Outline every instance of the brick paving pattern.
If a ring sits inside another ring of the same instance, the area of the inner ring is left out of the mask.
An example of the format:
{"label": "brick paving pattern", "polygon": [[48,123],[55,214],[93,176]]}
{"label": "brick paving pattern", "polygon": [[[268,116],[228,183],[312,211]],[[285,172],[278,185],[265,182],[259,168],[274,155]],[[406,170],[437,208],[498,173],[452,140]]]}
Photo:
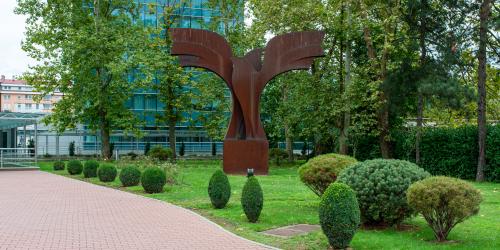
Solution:
{"label": "brick paving pattern", "polygon": [[146,198],[141,196],[39,171],[2,171],[0,175],[0,249],[219,249],[266,249],[265,246],[240,238],[199,216],[191,212],[164,202]]}

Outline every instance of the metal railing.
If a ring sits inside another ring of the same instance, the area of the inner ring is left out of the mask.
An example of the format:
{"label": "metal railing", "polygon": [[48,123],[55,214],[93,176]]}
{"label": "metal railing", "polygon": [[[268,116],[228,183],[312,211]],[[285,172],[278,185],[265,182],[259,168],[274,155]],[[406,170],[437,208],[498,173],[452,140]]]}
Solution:
{"label": "metal railing", "polygon": [[30,168],[37,167],[37,159],[34,148],[0,148],[0,169],[5,168]]}

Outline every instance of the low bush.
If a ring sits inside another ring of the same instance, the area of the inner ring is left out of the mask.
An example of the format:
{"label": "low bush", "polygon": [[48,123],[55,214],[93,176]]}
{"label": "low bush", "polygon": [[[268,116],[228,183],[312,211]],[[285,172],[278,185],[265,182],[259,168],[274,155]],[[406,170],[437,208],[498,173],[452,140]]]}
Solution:
{"label": "low bush", "polygon": [[70,175],[76,175],[81,174],[83,170],[83,166],[81,162],[77,160],[72,160],[67,163],[67,170]]}
{"label": "low bush", "polygon": [[98,176],[100,181],[105,182],[110,182],[114,181],[117,175],[117,170],[115,166],[111,164],[107,163],[103,163],[105,164],[101,164],[97,171],[97,176]]}
{"label": "low bush", "polygon": [[141,176],[141,183],[146,193],[159,193],[163,192],[163,187],[165,186],[166,182],[166,176],[165,172],[161,169],[157,167],[150,167],[146,169],[145,169]]}
{"label": "low bush", "polygon": [[129,158],[130,157],[131,160],[136,160],[136,159],[138,155],[134,152],[129,152],[126,154]]}
{"label": "low bush", "polygon": [[342,170],[351,165],[357,162],[355,159],[349,156],[337,154],[326,154],[315,157],[311,159],[299,168],[299,175],[302,182],[313,191],[316,195],[321,196],[331,183],[335,182],[338,176]]}
{"label": "low bush", "polygon": [[172,157],[173,153],[172,152],[169,148],[164,148],[160,146],[155,146],[149,150],[148,155],[149,156],[157,160],[161,161],[165,161]]}
{"label": "low bush", "polygon": [[342,183],[332,183],[327,189],[323,195],[319,207],[319,216],[321,227],[329,242],[333,249],[343,249],[347,248],[360,224],[360,212],[358,203],[355,192],[347,185]]}
{"label": "low bush", "polygon": [[280,166],[282,160],[286,159],[288,156],[288,152],[287,154],[286,150],[279,148],[271,148],[269,151],[269,158],[274,160],[277,166]]}
{"label": "low bush", "polygon": [[57,161],[53,163],[53,169],[56,171],[64,170],[65,168],[65,163],[62,161]]}
{"label": "low bush", "polygon": [[371,225],[391,225],[399,224],[406,218],[415,214],[415,212],[408,204],[406,198],[406,191],[411,184],[418,181],[426,178],[431,175],[415,164],[407,161],[397,160],[388,160],[376,159],[357,163],[341,172],[337,181],[347,184],[356,192],[361,212],[361,219],[364,224]]}
{"label": "low bush", "polygon": [[260,184],[255,176],[250,176],[247,180],[243,188],[241,199],[241,203],[245,214],[249,222],[256,223],[261,213],[263,206],[263,193]]}
{"label": "low bush", "polygon": [[208,189],[208,193],[212,204],[215,208],[220,209],[225,207],[229,200],[231,193],[231,189],[230,184],[226,175],[222,170],[217,170],[212,176],[209,182]]}
{"label": "low bush", "polygon": [[424,217],[428,224],[434,232],[436,239],[441,242],[446,241],[448,235],[455,225],[460,223],[479,212],[480,204],[482,200],[480,192],[468,183],[462,180],[454,178],[441,176],[431,177],[415,183],[410,186],[407,192],[407,198],[408,204],[412,207]]}
{"label": "low bush", "polygon": [[93,160],[88,160],[90,161],[86,161],[83,168],[83,174],[85,178],[88,178],[97,177],[97,170],[99,166],[99,164],[97,161]]}
{"label": "low bush", "polygon": [[140,183],[141,173],[141,172],[137,167],[133,166],[128,166],[124,168],[123,168],[120,173],[119,178],[122,184],[122,186],[127,187],[132,186],[136,186]]}

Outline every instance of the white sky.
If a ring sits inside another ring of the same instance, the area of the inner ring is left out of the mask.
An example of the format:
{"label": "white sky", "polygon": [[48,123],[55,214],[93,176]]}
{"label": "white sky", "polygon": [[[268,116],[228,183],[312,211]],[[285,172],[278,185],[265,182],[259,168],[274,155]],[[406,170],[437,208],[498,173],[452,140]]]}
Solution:
{"label": "white sky", "polygon": [[28,65],[34,65],[34,60],[30,59],[21,48],[21,42],[24,37],[25,21],[25,17],[14,14],[14,9],[17,4],[15,0],[0,0],[0,75],[4,75],[9,79],[14,76],[18,76],[28,69]]}

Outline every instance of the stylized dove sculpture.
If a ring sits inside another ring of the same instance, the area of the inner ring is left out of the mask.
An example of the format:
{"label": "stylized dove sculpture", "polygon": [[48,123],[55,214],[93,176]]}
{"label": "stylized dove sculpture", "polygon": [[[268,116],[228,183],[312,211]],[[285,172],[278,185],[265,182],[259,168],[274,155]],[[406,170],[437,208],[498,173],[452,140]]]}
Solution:
{"label": "stylized dove sculpture", "polygon": [[[321,46],[324,36],[322,32],[315,31],[305,32],[296,32],[278,36],[270,40],[265,49],[254,49],[241,58],[233,57],[230,46],[224,38],[216,33],[204,30],[176,28],[171,30],[173,43],[171,54],[179,56],[181,66],[186,67],[190,66],[208,69],[222,78],[226,83],[233,95],[233,115],[227,132],[226,139],[267,139],[260,121],[259,110],[260,96],[266,84],[276,76],[287,71],[299,69],[308,69],[316,57],[324,56],[324,52]],[[264,51],[264,63],[261,59]]]}
{"label": "stylized dove sculpture", "polygon": [[243,58],[234,57],[230,46],[224,38],[216,33],[205,30],[181,28],[172,28],[171,35],[173,42],[171,54],[179,56],[181,67],[195,67],[204,68],[215,73],[225,81],[232,94],[232,115],[225,140],[266,140],[266,136],[261,123],[259,107],[261,93],[268,82],[278,75],[291,70],[309,69],[315,58],[323,56],[324,52],[321,46],[324,38],[324,33],[317,31],[295,32],[277,36],[270,40],[265,49],[255,49],[249,52]]}

